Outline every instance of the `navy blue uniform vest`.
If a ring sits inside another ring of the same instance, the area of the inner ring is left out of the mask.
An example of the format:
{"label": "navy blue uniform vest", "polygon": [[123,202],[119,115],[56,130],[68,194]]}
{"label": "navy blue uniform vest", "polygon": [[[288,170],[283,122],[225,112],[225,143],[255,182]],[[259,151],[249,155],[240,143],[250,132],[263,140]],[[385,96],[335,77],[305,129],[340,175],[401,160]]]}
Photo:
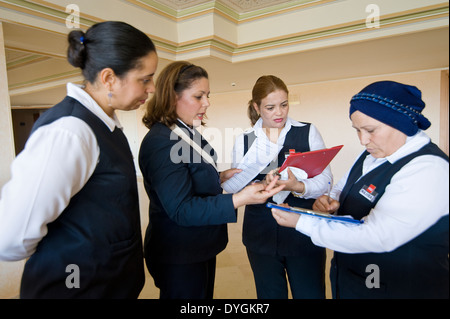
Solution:
{"label": "navy blue uniform vest", "polygon": [[[64,116],[74,116],[86,122],[94,132],[100,149],[100,158],[92,176],[81,190],[71,198],[70,203],[58,218],[48,225],[48,233],[39,243],[36,251],[26,263],[21,284],[21,298],[137,298],[144,284],[144,277],[142,244],[136,176],[131,152],[127,141],[121,129],[117,128],[112,132],[102,121],[72,97],[66,97],[63,101],[56,105],[41,116],[34,126],[31,135],[39,127],[50,123]],[[66,269],[68,265],[76,265],[79,270],[79,288],[68,288],[66,281],[69,275],[76,275],[72,268]]]}
{"label": "navy blue uniform vest", "polygon": [[[272,215],[270,209],[263,204],[256,205],[246,205],[243,227],[243,241],[247,248],[256,253],[274,256],[276,255],[285,256],[296,256],[303,255],[307,253],[317,253],[322,254],[324,249],[313,245],[310,238],[298,232],[292,228],[288,228],[278,225]],[[301,127],[292,126],[285,139],[284,145],[279,153],[275,163],[268,164],[274,169],[281,166],[285,159],[285,154],[289,153],[289,149],[295,149],[296,152],[305,152],[310,151],[309,142],[310,123],[306,125]],[[290,205],[311,209],[315,199],[306,199],[294,197],[291,193],[284,202]],[[255,138],[255,133],[252,132],[244,136],[244,154],[247,152]],[[263,180],[267,171],[259,175],[254,179]],[[272,197],[267,201],[272,202]]]}
{"label": "navy blue uniform vest", "polygon": [[[348,254],[335,252],[332,263],[331,274],[334,298],[448,298],[449,292],[449,261],[448,257],[449,247],[449,215],[443,217],[436,223],[424,232],[412,240],[391,252],[383,253]],[[362,173],[363,162],[368,153],[364,151],[351,170],[347,182],[340,196],[341,205],[338,214],[349,214],[358,220],[367,215],[383,195],[394,174],[416,157],[429,154],[441,157],[448,161],[448,157],[433,143],[429,143],[418,151],[402,158],[393,164],[386,162],[373,170],[358,180]],[[372,271],[366,272],[366,267],[372,264],[377,265],[380,271],[380,288],[367,288],[366,279]],[[369,188],[377,187],[373,191]],[[361,195],[360,191],[366,195]]]}

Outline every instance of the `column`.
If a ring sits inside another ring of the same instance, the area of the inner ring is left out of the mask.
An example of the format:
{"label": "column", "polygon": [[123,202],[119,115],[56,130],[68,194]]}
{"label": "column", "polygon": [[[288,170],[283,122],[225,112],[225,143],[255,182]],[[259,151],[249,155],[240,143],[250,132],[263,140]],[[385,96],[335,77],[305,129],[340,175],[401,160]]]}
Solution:
{"label": "column", "polygon": [[[10,101],[8,89],[8,84],[6,66],[6,60],[4,44],[3,24],[0,20],[0,149],[0,189],[10,178],[10,166],[15,156],[13,132]],[[18,262],[0,262],[0,299],[17,297],[19,294],[20,281],[24,264],[23,260]]]}

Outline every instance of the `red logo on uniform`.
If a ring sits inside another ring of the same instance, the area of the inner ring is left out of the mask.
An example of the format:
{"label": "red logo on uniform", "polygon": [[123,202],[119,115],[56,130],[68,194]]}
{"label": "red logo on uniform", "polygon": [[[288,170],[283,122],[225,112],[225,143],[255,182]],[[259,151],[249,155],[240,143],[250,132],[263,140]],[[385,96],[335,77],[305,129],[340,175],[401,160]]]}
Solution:
{"label": "red logo on uniform", "polygon": [[376,185],[375,187],[372,183],[369,187],[368,186],[366,190],[368,193],[372,193],[376,188]]}

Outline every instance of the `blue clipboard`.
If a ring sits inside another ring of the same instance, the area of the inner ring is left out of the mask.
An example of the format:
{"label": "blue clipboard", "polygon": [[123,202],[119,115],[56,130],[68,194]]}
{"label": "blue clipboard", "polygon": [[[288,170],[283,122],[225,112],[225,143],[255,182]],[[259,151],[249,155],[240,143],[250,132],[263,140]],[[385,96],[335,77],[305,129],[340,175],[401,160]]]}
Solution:
{"label": "blue clipboard", "polygon": [[286,207],[274,204],[269,202],[265,205],[269,208],[273,208],[289,212],[308,215],[311,216],[337,222],[356,224],[358,225],[363,223],[365,221],[361,220],[357,220],[350,217],[334,215],[307,209],[298,207]]}

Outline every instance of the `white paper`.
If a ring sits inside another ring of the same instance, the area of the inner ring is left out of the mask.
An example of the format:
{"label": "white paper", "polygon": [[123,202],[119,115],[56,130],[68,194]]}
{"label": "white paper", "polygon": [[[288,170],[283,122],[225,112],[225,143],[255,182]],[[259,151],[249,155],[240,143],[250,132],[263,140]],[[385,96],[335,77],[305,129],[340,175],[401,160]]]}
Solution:
{"label": "white paper", "polygon": [[278,155],[283,146],[272,143],[267,139],[257,138],[236,168],[243,170],[232,177],[222,184],[224,190],[229,193],[236,193],[253,181],[256,176],[262,172],[268,173],[271,169],[275,169],[278,167],[267,167]]}

